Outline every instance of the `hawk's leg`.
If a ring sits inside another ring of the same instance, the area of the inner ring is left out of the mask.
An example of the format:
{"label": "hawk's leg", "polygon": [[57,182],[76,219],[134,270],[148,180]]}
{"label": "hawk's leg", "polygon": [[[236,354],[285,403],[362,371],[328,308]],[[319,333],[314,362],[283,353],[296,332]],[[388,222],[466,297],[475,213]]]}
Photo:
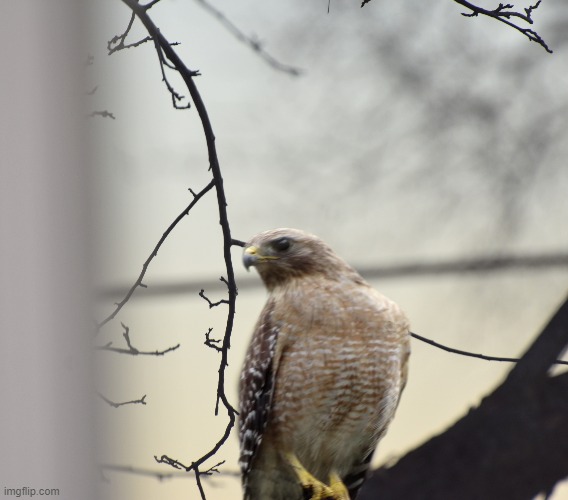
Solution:
{"label": "hawk's leg", "polygon": [[334,499],[343,500],[350,500],[349,492],[339,476],[335,473],[330,474],[330,488],[334,493]]}
{"label": "hawk's leg", "polygon": [[349,494],[347,489],[339,477],[335,474],[330,475],[330,484],[329,486],[316,479],[311,473],[307,471],[296,456],[292,453],[288,453],[285,457],[294,470],[303,490],[304,500],[350,500]]}

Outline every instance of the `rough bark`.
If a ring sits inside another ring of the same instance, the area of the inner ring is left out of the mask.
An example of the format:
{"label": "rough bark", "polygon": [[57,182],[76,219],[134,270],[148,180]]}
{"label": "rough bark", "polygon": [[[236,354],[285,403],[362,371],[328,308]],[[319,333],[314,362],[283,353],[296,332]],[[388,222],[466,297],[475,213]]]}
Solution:
{"label": "rough bark", "polygon": [[420,499],[474,499],[495,500],[531,499],[538,494],[551,492],[558,481],[568,477],[568,372],[551,378],[548,373],[554,361],[568,345],[568,298],[499,387],[483,399],[480,405],[443,432],[407,454],[393,466],[380,468],[374,472],[363,487],[357,500]]}

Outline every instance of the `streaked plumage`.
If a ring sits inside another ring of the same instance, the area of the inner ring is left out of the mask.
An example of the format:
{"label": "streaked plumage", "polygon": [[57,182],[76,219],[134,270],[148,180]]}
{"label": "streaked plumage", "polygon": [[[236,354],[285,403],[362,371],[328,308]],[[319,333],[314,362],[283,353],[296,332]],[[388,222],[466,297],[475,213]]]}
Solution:
{"label": "streaked plumage", "polygon": [[[409,326],[406,318],[398,306],[369,286],[354,269],[347,264],[317,237],[295,229],[279,229],[261,233],[250,240],[245,247],[244,262],[247,268],[252,265],[256,267],[270,295],[255,328],[242,370],[239,391],[239,433],[241,448],[240,463],[246,500],[300,500],[304,498],[298,471],[302,467],[320,482],[329,485],[335,473],[346,486],[353,500],[362,482],[374,449],[392,419],[406,381],[409,346]],[[346,495],[337,493],[329,498],[344,499]],[[290,466],[296,458],[302,466]]]}

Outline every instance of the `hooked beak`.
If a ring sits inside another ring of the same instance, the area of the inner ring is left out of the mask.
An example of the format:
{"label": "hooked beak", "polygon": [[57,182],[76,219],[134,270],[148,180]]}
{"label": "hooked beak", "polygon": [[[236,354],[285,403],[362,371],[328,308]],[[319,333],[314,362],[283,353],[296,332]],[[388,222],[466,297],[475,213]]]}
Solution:
{"label": "hooked beak", "polygon": [[243,264],[247,271],[248,271],[250,267],[255,265],[258,260],[258,248],[254,246],[250,246],[245,248],[243,255]]}
{"label": "hooked beak", "polygon": [[243,256],[243,264],[248,271],[250,267],[271,260],[278,260],[279,257],[269,255],[265,255],[261,254],[259,248],[252,245],[245,248]]}

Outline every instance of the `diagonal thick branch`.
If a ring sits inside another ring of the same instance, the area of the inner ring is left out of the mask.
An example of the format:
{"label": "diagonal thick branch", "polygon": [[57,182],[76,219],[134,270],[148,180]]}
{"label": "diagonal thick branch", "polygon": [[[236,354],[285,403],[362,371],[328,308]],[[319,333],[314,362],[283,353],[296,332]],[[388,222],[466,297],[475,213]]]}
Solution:
{"label": "diagonal thick branch", "polygon": [[550,493],[557,482],[568,476],[568,373],[550,377],[549,371],[553,362],[568,346],[568,300],[567,298],[521,359],[512,369],[502,384],[482,400],[479,406],[473,409],[445,431],[408,453],[394,465],[382,467],[373,473],[361,491],[360,500],[370,500],[379,497],[385,500],[402,498],[409,500],[431,498],[499,500],[505,498],[534,498],[540,493]]}

